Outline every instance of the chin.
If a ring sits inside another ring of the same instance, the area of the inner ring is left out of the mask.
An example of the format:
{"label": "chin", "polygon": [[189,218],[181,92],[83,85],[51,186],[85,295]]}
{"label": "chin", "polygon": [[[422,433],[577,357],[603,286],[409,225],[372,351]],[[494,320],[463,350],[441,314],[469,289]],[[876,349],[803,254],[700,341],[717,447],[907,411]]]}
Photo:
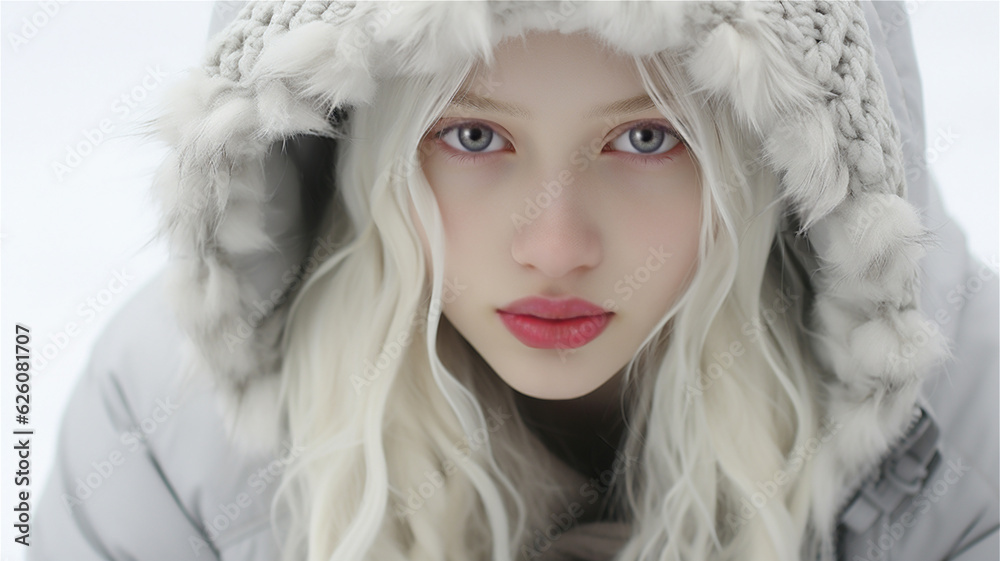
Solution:
{"label": "chin", "polygon": [[585,373],[554,373],[540,368],[532,374],[525,376],[525,369],[520,369],[515,376],[505,375],[504,370],[494,368],[502,380],[515,391],[531,398],[549,400],[567,400],[579,398],[589,394],[601,387],[611,377],[604,377],[598,380],[594,380]]}
{"label": "chin", "polygon": [[513,389],[526,396],[537,399],[546,400],[569,400],[584,396],[591,391],[568,391],[567,388],[557,388],[541,386],[522,387],[511,385]]}

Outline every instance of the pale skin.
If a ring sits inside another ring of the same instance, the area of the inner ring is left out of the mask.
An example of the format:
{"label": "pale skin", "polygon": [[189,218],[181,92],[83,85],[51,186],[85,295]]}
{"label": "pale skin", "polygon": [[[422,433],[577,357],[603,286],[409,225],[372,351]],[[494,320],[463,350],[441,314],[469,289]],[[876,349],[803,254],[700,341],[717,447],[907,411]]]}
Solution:
{"label": "pale skin", "polygon": [[[465,103],[453,103],[421,143],[422,168],[437,201],[445,234],[444,278],[457,279],[468,288],[444,306],[443,313],[506,383],[521,394],[524,413],[531,419],[573,440],[567,432],[592,440],[617,439],[618,395],[622,369],[682,292],[696,264],[702,202],[696,164],[668,122],[647,97],[631,58],[608,51],[588,35],[535,32],[497,46],[495,66],[464,90]],[[531,348],[515,338],[498,318],[497,309],[526,296],[576,296],[614,312],[602,334],[574,350]],[[428,250],[426,235],[411,205],[411,213]]]}

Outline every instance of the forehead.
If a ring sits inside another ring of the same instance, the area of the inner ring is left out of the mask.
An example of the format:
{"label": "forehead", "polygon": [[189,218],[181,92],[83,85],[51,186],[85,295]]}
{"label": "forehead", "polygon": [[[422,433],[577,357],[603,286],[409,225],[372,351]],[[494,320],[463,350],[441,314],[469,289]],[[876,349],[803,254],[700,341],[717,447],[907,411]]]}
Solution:
{"label": "forehead", "polygon": [[494,60],[491,65],[479,64],[464,82],[455,99],[467,98],[474,103],[464,105],[465,110],[483,109],[482,104],[474,102],[485,99],[502,102],[501,112],[527,119],[537,112],[554,108],[575,109],[577,113],[595,109],[600,105],[644,96],[644,91],[632,58],[613,51],[591,35],[582,33],[566,34],[555,32],[529,32],[525,36],[505,39],[494,51]]}

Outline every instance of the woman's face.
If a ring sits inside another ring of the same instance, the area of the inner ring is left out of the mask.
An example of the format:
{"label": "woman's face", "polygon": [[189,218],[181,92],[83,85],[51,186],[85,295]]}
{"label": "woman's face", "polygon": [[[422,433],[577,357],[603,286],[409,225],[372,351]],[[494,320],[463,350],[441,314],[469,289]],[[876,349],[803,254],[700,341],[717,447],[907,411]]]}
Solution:
{"label": "woman's face", "polygon": [[450,285],[443,313],[507,384],[525,395],[543,399],[570,399],[589,394],[613,377],[630,359],[680,294],[695,264],[700,230],[701,192],[695,165],[686,148],[671,131],[672,126],[647,98],[631,59],[607,51],[586,35],[552,33],[530,33],[525,41],[511,40],[497,47],[495,68],[468,82],[446,112],[421,143],[422,169],[437,199],[446,238],[444,277]]}

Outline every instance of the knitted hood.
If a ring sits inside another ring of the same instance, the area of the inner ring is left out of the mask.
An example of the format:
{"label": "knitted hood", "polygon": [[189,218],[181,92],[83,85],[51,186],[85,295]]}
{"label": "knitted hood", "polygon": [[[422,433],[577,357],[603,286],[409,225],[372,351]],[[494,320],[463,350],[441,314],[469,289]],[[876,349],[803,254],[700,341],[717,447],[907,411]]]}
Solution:
{"label": "knitted hood", "polygon": [[921,380],[946,351],[941,337],[919,313],[919,261],[930,238],[908,201],[899,133],[877,67],[862,6],[853,2],[651,3],[559,2],[369,3],[325,2],[251,2],[211,42],[207,62],[171,91],[157,129],[172,147],[153,184],[163,208],[161,234],[169,238],[171,291],[179,320],[190,339],[185,358],[189,373],[215,382],[232,436],[248,445],[271,446],[281,429],[278,397],[282,330],[292,298],[302,284],[311,250],[323,251],[317,212],[329,198],[330,185],[292,170],[274,147],[287,140],[301,162],[324,152],[309,152],[317,139],[332,139],[351,106],[369,103],[380,80],[393,76],[434,72],[456,60],[482,57],[508,36],[533,29],[557,29],[565,34],[587,30],[630,55],[647,55],[665,49],[678,49],[694,85],[731,106],[735,115],[764,139],[765,164],[778,175],[804,263],[813,263],[812,345],[822,367],[823,409],[840,427],[814,456],[813,521],[820,532],[831,536],[838,512],[858,483],[875,469],[912,422]]}

